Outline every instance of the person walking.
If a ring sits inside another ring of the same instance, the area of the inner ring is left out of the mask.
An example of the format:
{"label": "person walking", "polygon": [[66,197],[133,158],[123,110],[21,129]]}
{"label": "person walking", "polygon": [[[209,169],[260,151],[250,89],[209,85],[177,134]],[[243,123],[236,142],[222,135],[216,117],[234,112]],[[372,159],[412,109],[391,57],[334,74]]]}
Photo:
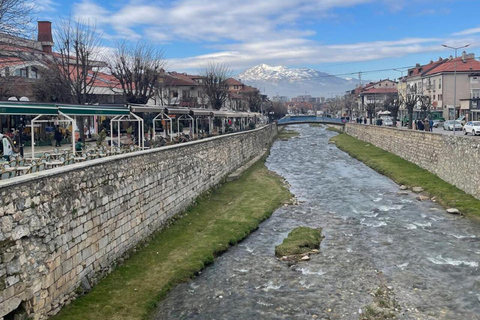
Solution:
{"label": "person walking", "polygon": [[366,126],[367,122],[367,120],[366,116],[363,120],[363,122]]}
{"label": "person walking", "polygon": [[61,145],[62,135],[60,131],[58,126],[55,127],[54,137],[56,142],[55,147],[60,147]]}
{"label": "person walking", "polygon": [[430,128],[430,123],[428,119],[427,118],[424,120],[425,130],[426,131],[430,132],[431,131]]}
{"label": "person walking", "polygon": [[430,119],[429,122],[429,131],[432,132],[433,132],[433,124],[434,124],[432,119]]}
{"label": "person walking", "polygon": [[424,124],[422,120],[418,120],[417,126],[418,130],[423,131],[425,130],[425,128]]}

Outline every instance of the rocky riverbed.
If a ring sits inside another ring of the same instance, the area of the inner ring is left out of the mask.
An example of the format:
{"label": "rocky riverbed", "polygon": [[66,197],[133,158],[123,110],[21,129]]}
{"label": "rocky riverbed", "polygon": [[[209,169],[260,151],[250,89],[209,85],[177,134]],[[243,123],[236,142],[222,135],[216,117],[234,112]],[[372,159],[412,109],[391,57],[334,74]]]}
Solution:
{"label": "rocky riverbed", "polygon": [[[399,190],[399,186],[328,143],[328,139],[335,133],[305,125],[293,126],[301,135],[288,141],[276,141],[266,162],[268,167],[285,178],[298,200],[297,204],[280,208],[247,239],[224,254],[194,280],[176,287],[160,305],[155,319],[390,319],[480,319],[480,223],[455,215],[450,215],[437,204],[429,200],[419,201],[415,193]],[[323,239],[319,254],[311,255],[309,261],[289,265],[274,256],[275,247],[298,225],[322,229]]]}

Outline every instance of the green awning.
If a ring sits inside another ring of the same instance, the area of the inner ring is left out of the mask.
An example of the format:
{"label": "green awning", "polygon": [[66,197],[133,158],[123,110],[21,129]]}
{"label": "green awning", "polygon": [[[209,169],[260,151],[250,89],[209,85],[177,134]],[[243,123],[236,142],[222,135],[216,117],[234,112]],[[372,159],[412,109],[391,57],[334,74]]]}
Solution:
{"label": "green awning", "polygon": [[87,116],[102,115],[107,116],[128,115],[130,110],[126,107],[120,106],[111,107],[113,106],[97,105],[58,105],[58,111],[70,116]]}
{"label": "green awning", "polygon": [[0,105],[0,114],[5,115],[58,115],[57,107],[52,104],[36,104],[14,103],[6,103],[2,102]]}

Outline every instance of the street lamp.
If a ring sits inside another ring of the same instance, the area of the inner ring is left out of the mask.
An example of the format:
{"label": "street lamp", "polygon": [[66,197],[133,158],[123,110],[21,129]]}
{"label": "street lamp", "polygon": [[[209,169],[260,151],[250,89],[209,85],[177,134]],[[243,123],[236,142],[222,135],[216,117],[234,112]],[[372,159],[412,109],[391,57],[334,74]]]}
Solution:
{"label": "street lamp", "polygon": [[456,84],[457,64],[457,59],[456,61],[457,55],[457,50],[460,49],[466,48],[470,46],[470,44],[458,47],[454,47],[443,44],[442,45],[442,46],[447,48],[452,49],[455,51],[454,70],[454,92],[453,111],[452,119],[453,121],[453,135],[455,135],[456,128],[455,125],[455,120],[456,102]]}

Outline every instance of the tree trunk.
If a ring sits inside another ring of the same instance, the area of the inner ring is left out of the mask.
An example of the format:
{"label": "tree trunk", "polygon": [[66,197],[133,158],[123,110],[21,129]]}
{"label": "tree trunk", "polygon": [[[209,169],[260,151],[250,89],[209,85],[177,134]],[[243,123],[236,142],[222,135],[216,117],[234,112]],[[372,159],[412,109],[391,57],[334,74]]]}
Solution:
{"label": "tree trunk", "polygon": [[[85,139],[84,124],[84,117],[82,116],[78,116],[76,120],[76,124],[79,131],[80,137],[80,138],[84,144],[85,143]],[[75,134],[74,132],[71,134]]]}
{"label": "tree trunk", "polygon": [[408,128],[411,129],[413,128],[413,108],[412,110],[408,110],[408,114],[409,118]]}

